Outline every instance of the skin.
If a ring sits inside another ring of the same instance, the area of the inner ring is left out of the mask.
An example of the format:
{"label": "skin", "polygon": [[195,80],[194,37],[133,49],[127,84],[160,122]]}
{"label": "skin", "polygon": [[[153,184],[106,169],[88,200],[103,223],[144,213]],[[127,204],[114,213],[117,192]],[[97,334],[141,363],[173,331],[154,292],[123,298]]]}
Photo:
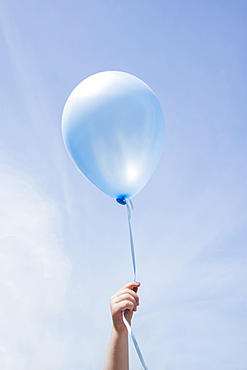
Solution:
{"label": "skin", "polygon": [[124,311],[125,318],[131,325],[131,320],[134,312],[136,311],[139,304],[139,298],[137,294],[140,283],[133,282],[126,285],[122,288],[112,297],[110,302],[113,325],[110,339],[105,359],[104,370],[129,370],[128,336],[128,332],[123,320],[122,312]]}

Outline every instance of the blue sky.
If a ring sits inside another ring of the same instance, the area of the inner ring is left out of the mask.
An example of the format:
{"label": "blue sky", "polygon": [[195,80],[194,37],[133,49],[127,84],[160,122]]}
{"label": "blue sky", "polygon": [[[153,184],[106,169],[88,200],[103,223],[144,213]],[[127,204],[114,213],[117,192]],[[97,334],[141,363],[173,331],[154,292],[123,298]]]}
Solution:
{"label": "blue sky", "polygon": [[[145,81],[156,93],[163,109],[166,123],[166,134],[164,152],[155,173],[143,190],[134,199],[133,227],[137,265],[137,279],[141,281],[140,297],[141,305],[133,320],[133,328],[149,369],[164,370],[247,370],[246,227],[246,21],[247,1],[181,1],[135,1],[115,2],[111,0],[73,1],[1,0],[0,5],[0,122],[1,126],[0,145],[0,296],[1,301],[0,368],[5,370],[78,370],[83,369],[94,370],[102,368],[111,328],[109,297],[133,278],[128,236],[126,210],[94,187],[81,175],[68,156],[61,136],[61,115],[66,99],[75,86],[86,77],[103,70],[119,70],[133,74]],[[140,370],[141,366],[130,343],[130,370]]]}

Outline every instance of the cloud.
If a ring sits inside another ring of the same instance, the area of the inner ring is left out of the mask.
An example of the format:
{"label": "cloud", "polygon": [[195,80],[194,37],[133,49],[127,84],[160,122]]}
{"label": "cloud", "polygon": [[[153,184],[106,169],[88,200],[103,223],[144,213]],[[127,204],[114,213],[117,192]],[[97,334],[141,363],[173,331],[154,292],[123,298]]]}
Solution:
{"label": "cloud", "polygon": [[1,171],[0,200],[1,205],[0,216],[0,308],[1,333],[0,340],[0,369],[59,369],[66,351],[67,343],[60,339],[55,327],[51,325],[50,320],[65,311],[66,290],[70,281],[71,263],[63,248],[62,237],[60,226],[60,214],[58,206],[40,190],[29,175],[22,171],[11,167],[7,164],[0,164]]}

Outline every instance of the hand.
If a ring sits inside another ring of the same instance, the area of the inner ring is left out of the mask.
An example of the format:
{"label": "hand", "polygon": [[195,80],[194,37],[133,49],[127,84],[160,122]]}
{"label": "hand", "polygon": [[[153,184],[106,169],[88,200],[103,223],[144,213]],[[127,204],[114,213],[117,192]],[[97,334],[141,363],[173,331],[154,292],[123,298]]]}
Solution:
{"label": "hand", "polygon": [[134,311],[137,311],[137,307],[139,304],[139,298],[137,294],[137,291],[141,283],[133,282],[128,284],[118,291],[115,295],[111,297],[111,310],[113,322],[114,327],[118,334],[126,334],[127,330],[126,326],[123,321],[122,312],[124,311],[125,318],[131,325],[131,321]]}

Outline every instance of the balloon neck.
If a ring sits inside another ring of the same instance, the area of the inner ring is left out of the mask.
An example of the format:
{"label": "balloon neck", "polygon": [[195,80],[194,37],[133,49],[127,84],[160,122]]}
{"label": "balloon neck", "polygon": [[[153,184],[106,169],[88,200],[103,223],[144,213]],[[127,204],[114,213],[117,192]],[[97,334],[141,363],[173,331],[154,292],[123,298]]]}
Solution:
{"label": "balloon neck", "polygon": [[116,200],[119,204],[124,205],[126,205],[126,198],[123,196],[121,197],[116,198]]}

